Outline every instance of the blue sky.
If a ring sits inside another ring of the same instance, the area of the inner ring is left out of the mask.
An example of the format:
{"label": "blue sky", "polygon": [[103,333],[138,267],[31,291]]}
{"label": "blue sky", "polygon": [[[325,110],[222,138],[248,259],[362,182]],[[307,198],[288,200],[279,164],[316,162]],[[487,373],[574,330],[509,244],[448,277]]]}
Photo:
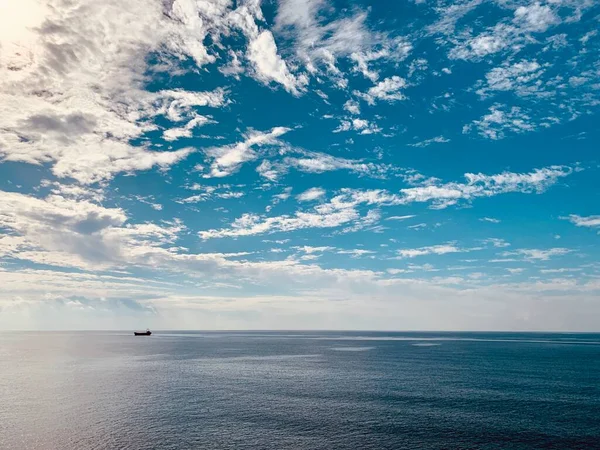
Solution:
{"label": "blue sky", "polygon": [[321,0],[144,2],[31,0],[2,6],[0,26],[0,327],[41,329],[82,328],[299,329],[597,330],[600,310],[598,123],[600,100],[600,6],[590,0],[488,1],[325,2]]}

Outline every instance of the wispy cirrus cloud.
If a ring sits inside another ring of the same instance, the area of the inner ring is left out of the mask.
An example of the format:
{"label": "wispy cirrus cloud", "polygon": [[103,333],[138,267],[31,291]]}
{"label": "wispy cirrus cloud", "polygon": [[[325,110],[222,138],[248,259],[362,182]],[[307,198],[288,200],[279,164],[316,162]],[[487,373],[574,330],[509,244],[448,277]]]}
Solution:
{"label": "wispy cirrus cloud", "polygon": [[480,218],[479,221],[492,223],[496,224],[501,222],[501,220],[494,218],[486,217],[482,217],[484,218]]}
{"label": "wispy cirrus cloud", "polygon": [[363,223],[372,224],[374,218],[380,218],[370,210],[363,214],[358,210],[359,206],[385,206],[399,203],[398,197],[383,190],[361,190],[343,189],[339,194],[331,198],[329,202],[320,204],[307,211],[298,211],[292,215],[288,215],[269,217],[264,217],[254,214],[244,214],[233,222],[230,228],[200,231],[199,235],[202,239],[247,236],[278,232],[287,232],[310,228],[334,228],[344,225]]}
{"label": "wispy cirrus cloud", "polygon": [[220,147],[212,147],[204,150],[205,154],[211,162],[210,165],[210,172],[204,175],[206,177],[215,177],[219,178],[228,176],[238,171],[241,166],[247,162],[256,160],[258,156],[254,149],[255,147],[272,146],[282,146],[283,144],[278,138],[291,130],[285,127],[274,127],[270,131],[266,132],[251,130],[244,135],[244,140],[240,142]]}
{"label": "wispy cirrus cloud", "polygon": [[600,215],[583,216],[572,214],[566,217],[561,217],[561,219],[570,221],[570,222],[579,227],[600,228]]}
{"label": "wispy cirrus cloud", "polygon": [[520,249],[513,251],[502,252],[501,256],[522,256],[524,260],[532,262],[537,261],[546,261],[556,256],[561,256],[573,252],[573,250],[565,248],[550,248],[548,249]]}
{"label": "wispy cirrus cloud", "polygon": [[275,181],[288,173],[292,169],[305,173],[317,174],[334,171],[345,170],[356,174],[360,176],[366,176],[374,178],[385,178],[389,175],[392,175],[398,169],[390,165],[372,162],[361,159],[351,159],[334,156],[325,153],[308,151],[295,148],[297,149],[289,149],[290,156],[286,156],[279,160],[265,160],[258,166],[257,171],[263,177],[271,181]]}
{"label": "wispy cirrus cloud", "polygon": [[217,199],[235,199],[243,197],[247,193],[243,189],[244,185],[233,186],[231,185],[201,185],[195,182],[192,186],[187,186],[187,189],[200,193],[174,200],[181,204],[202,202]]}
{"label": "wispy cirrus cloud", "polygon": [[427,185],[403,189],[401,191],[404,203],[417,202],[432,202],[432,208],[441,209],[454,205],[461,201],[470,201],[476,198],[492,196],[511,192],[532,193],[541,193],[554,184],[561,178],[568,176],[573,172],[573,168],[562,166],[554,166],[546,168],[537,169],[529,173],[518,173],[506,172],[494,175],[465,173],[466,183],[460,183],[455,182],[445,183],[433,182]]}
{"label": "wispy cirrus cloud", "polygon": [[410,249],[401,249],[397,251],[398,255],[402,258],[411,258],[433,254],[438,255],[442,255],[452,253],[460,253],[472,251],[470,249],[466,249],[457,247],[454,243],[446,243],[448,244],[443,244]]}
{"label": "wispy cirrus cloud", "polygon": [[416,215],[405,215],[403,216],[391,216],[386,218],[386,220],[396,220],[401,221],[412,218],[416,217]]}
{"label": "wispy cirrus cloud", "polygon": [[[292,215],[265,217],[254,214],[245,214],[234,221],[229,229],[200,231],[199,235],[204,239],[243,236],[311,228],[333,228],[362,220],[371,225],[380,220],[380,215],[373,210],[362,216],[357,208],[362,205],[375,205],[379,207],[425,202],[430,203],[432,209],[443,209],[463,201],[471,201],[477,198],[493,196],[512,192],[529,193],[540,193],[556,183],[558,179],[570,175],[573,171],[571,167],[553,166],[522,174],[507,172],[495,175],[475,174],[465,174],[466,183],[441,183],[437,179],[424,186],[401,189],[397,195],[386,190],[363,190],[343,189],[328,202],[318,205],[311,211],[299,211]],[[349,231],[362,229],[349,227]]]}
{"label": "wispy cirrus cloud", "polygon": [[439,136],[432,138],[421,141],[415,143],[407,144],[410,146],[418,148],[424,148],[436,143],[445,143],[450,142],[450,139],[445,138],[442,136]]}

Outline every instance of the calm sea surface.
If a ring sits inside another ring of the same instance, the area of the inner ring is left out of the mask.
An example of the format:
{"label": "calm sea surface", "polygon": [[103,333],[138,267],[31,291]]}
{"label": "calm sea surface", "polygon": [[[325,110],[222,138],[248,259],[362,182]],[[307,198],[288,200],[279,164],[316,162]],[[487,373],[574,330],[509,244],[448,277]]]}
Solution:
{"label": "calm sea surface", "polygon": [[432,333],[158,332],[150,337],[135,337],[129,332],[66,333],[0,333],[0,448],[13,449],[354,449],[600,449],[600,334]]}

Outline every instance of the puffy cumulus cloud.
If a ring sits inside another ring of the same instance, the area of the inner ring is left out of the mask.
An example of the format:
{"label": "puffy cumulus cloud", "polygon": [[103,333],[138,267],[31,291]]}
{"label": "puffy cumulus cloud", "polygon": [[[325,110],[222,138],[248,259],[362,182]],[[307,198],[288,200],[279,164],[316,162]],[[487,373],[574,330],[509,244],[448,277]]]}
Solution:
{"label": "puffy cumulus cloud", "polygon": [[308,78],[304,75],[296,76],[292,75],[289,70],[285,61],[278,55],[277,48],[273,35],[270,31],[262,31],[256,38],[251,41],[248,47],[248,58],[254,66],[257,78],[267,84],[272,80],[282,85],[286,90],[295,95],[299,95],[301,91],[308,82]]}
{"label": "puffy cumulus cloud", "polygon": [[541,32],[546,31],[550,26],[558,24],[561,20],[548,5],[542,5],[538,2],[536,2],[526,6],[519,6],[514,12],[513,22],[520,26],[523,29],[528,31]]}
{"label": "puffy cumulus cloud", "polygon": [[350,99],[344,103],[343,109],[347,111],[352,114],[360,114],[360,106],[358,102],[354,100]]}
{"label": "puffy cumulus cloud", "polygon": [[358,134],[364,135],[380,133],[382,129],[376,125],[376,124],[365,119],[357,118],[353,118],[351,119],[347,119],[341,120],[339,126],[332,132],[335,133],[344,132],[352,130],[360,133]]}
{"label": "puffy cumulus cloud", "polygon": [[45,264],[52,264],[70,266],[89,266],[98,261],[110,258],[104,245],[99,245],[98,235],[106,229],[123,225],[127,219],[124,210],[117,208],[105,208],[85,200],[73,200],[57,195],[51,195],[44,199],[39,199],[14,192],[2,192],[2,201],[0,205],[0,226],[13,234],[12,240],[7,247],[7,242],[3,240],[0,249],[4,256],[33,261]]}
{"label": "puffy cumulus cloud", "polygon": [[165,168],[178,162],[190,153],[190,148],[167,152],[154,150],[129,143],[156,128],[151,119],[158,115],[164,115],[172,120],[194,120],[193,110],[200,106],[218,106],[224,103],[223,92],[204,93],[181,91],[149,92],[144,89],[149,55],[153,53],[193,59],[198,66],[213,62],[215,58],[207,52],[203,42],[209,31],[206,20],[219,14],[228,6],[222,2],[205,9],[187,0],[177,0],[169,4],[158,2],[105,2],[101,5],[85,0],[75,3],[58,0],[9,4],[0,21],[2,51],[0,55],[0,155],[4,161],[20,161],[33,164],[50,164],[56,176],[73,178],[83,183],[92,183],[113,177],[116,173],[150,169],[155,166]]}
{"label": "puffy cumulus cloud", "polygon": [[44,198],[36,198],[17,193],[2,192],[3,201],[0,205],[0,228],[9,231],[0,241],[0,254],[5,258],[16,259],[51,266],[74,268],[85,270],[112,270],[135,267],[166,270],[210,271],[221,265],[227,265],[227,259],[248,255],[248,253],[208,253],[192,254],[176,243],[186,228],[179,220],[159,223],[128,223],[128,217],[122,209],[103,207],[86,200],[69,199],[52,194]]}
{"label": "puffy cumulus cloud", "polygon": [[248,131],[244,136],[244,141],[221,147],[213,147],[204,150],[205,155],[211,160],[210,173],[203,175],[206,177],[225,177],[237,172],[242,165],[247,162],[256,160],[258,155],[253,148],[267,146],[281,146],[284,144],[277,138],[291,130],[285,127],[276,127],[267,132],[263,132],[252,130]]}
{"label": "puffy cumulus cloud", "polygon": [[378,100],[390,102],[393,102],[406,99],[406,96],[400,91],[407,86],[406,80],[396,75],[393,76],[385,79],[370,88],[365,92],[353,91],[354,95],[363,99],[370,105],[374,105]]}
{"label": "puffy cumulus cloud", "polygon": [[[286,62],[279,55],[276,43],[273,34],[268,30],[261,30],[257,23],[265,21],[260,5],[260,1],[248,1],[240,4],[238,8],[231,12],[226,19],[225,22],[238,29],[244,34],[248,41],[246,56],[253,68],[254,77],[258,80],[267,85],[273,82],[280,84],[289,92],[298,96],[308,82],[308,78],[301,74],[297,76],[291,73]],[[229,65],[222,69],[223,74],[237,76],[243,71],[236,52],[230,54],[232,59]],[[229,30],[224,33],[229,35]]]}

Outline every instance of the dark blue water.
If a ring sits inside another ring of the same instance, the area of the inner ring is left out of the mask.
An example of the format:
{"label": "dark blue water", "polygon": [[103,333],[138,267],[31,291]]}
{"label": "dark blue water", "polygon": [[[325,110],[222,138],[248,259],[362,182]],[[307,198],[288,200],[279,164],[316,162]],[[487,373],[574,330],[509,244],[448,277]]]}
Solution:
{"label": "dark blue water", "polygon": [[150,337],[135,337],[128,333],[0,333],[0,447],[10,449],[356,449],[589,449],[600,448],[600,334],[380,333],[157,333]]}

